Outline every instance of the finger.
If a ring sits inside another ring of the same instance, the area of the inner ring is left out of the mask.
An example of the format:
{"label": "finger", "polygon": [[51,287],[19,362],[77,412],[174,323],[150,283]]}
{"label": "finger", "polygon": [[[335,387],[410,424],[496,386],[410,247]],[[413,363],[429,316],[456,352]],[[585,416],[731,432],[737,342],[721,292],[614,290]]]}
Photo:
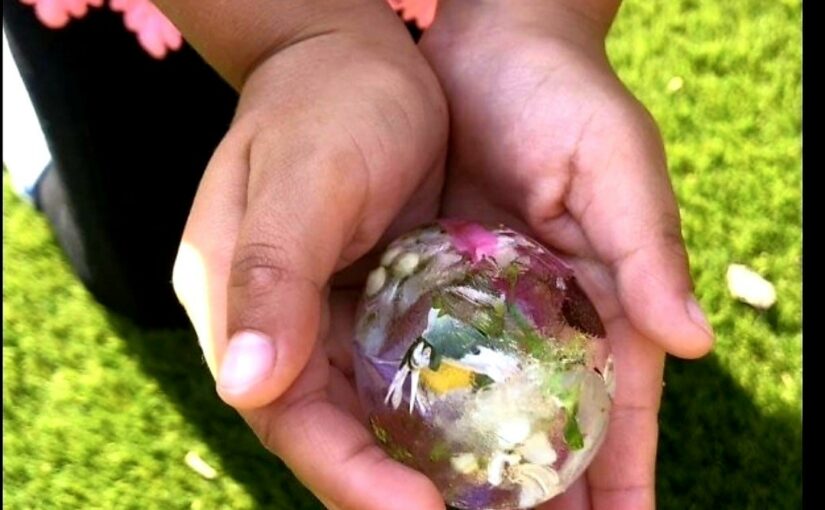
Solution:
{"label": "finger", "polygon": [[712,347],[713,333],[697,301],[693,296],[687,256],[681,234],[679,213],[667,173],[664,154],[656,126],[649,117],[640,115],[635,109],[628,112],[620,112],[611,132],[586,133],[577,151],[582,156],[576,163],[576,171],[567,206],[581,224],[598,257],[610,265],[617,280],[620,301],[635,327],[674,355],[691,358],[705,355]]}
{"label": "finger", "polygon": [[661,395],[664,354],[661,347],[638,334],[625,319],[616,319],[608,324],[608,337],[612,343],[616,382],[616,391],[607,434],[605,441],[587,472],[593,510],[652,510],[655,505],[655,467],[658,430],[657,418]]}
{"label": "finger", "polygon": [[309,378],[322,378],[325,362],[319,350],[295,384],[282,398],[266,407],[241,412],[267,448],[284,460],[302,482],[329,506],[342,510],[382,510],[390,507],[399,510],[419,510],[444,509],[444,503],[434,485],[421,474],[392,460],[375,443],[366,429],[349,413],[327,400],[325,391],[308,391],[314,384]]}
{"label": "finger", "polygon": [[293,146],[293,140],[300,144],[302,138],[291,138],[288,143],[265,137],[257,153],[254,145],[250,154],[252,169],[247,209],[238,234],[229,276],[227,319],[228,344],[218,376],[218,390],[224,401],[237,408],[255,408],[271,402],[286,390],[304,366],[319,335],[322,293],[351,238],[356,237],[366,185],[358,176],[364,174],[363,168],[339,154],[321,154]]}
{"label": "finger", "polygon": [[531,223],[539,238],[548,240],[547,244],[552,248],[565,254],[575,254],[579,257],[594,258],[595,252],[576,218],[566,212],[556,216],[543,218],[536,222]]}
{"label": "finger", "polygon": [[173,287],[193,325],[206,361],[213,376],[217,376],[218,362],[225,348],[226,314],[226,288],[233,249],[244,211],[246,182],[248,167],[244,146],[236,134],[230,133],[216,150],[203,176],[186,224],[173,270]]}

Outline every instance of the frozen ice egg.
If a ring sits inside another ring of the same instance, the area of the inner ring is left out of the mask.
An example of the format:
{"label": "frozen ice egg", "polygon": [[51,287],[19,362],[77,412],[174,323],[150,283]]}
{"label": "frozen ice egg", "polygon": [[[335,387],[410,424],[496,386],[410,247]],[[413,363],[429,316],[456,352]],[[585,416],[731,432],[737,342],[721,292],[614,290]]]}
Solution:
{"label": "frozen ice egg", "polygon": [[440,490],[448,505],[467,510],[529,508],[550,499],[567,489],[586,469],[605,436],[612,397],[613,374],[609,347],[597,311],[576,281],[572,268],[542,245],[510,229],[454,220],[444,220],[401,237],[388,247],[379,266],[369,275],[357,318],[354,363],[359,396],[375,438],[393,458],[426,474]]}

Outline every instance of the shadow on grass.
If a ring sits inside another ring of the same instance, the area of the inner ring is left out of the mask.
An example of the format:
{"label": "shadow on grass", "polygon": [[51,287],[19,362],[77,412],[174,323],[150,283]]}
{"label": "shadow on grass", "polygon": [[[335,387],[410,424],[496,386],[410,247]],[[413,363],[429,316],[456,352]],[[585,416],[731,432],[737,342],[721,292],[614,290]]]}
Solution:
{"label": "shadow on grass", "polygon": [[212,452],[220,456],[224,473],[244,486],[260,508],[283,510],[320,509],[324,508],[301,484],[278,458],[266,451],[239,415],[220,401],[214,389],[214,382],[201,356],[194,333],[186,330],[158,331],[142,330],[126,319],[112,313],[107,313],[108,322],[125,342],[128,348],[139,360],[144,371],[159,382],[160,386],[182,415],[195,426],[204,442],[208,444]]}
{"label": "shadow on grass", "polygon": [[[801,507],[801,417],[789,410],[783,415],[765,415],[722,367],[714,355],[691,363],[670,358],[666,372],[667,383],[662,404],[657,486],[659,509],[788,509]],[[228,475],[245,486],[261,508],[288,509],[315,509],[323,507],[277,458],[265,451],[240,417],[220,401],[214,391],[212,379],[202,359],[193,333],[184,330],[169,332],[141,330],[125,319],[110,313],[109,320],[141,363],[146,373],[155,378],[182,414],[197,427],[203,440],[218,454]]]}
{"label": "shadow on grass", "polygon": [[767,415],[755,405],[739,384],[728,375],[716,356],[712,355],[702,360],[689,362],[669,358],[665,377],[666,383],[660,416],[661,426],[658,460],[657,490],[660,509],[796,509],[802,507],[802,428],[801,415],[789,409],[776,415]]}

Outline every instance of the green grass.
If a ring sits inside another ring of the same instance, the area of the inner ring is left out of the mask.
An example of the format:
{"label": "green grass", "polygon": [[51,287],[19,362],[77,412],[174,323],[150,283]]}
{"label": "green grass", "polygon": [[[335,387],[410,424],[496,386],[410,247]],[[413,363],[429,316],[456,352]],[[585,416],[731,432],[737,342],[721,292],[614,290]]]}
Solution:
{"label": "green grass", "polygon": [[[212,379],[202,361],[195,338],[187,332],[145,332],[98,306],[73,275],[44,219],[13,195],[4,172],[4,342],[3,349],[4,445],[3,488],[4,508],[136,508],[201,509],[228,508],[321,508],[286,469],[262,447],[240,418],[217,400]],[[197,453],[220,472],[217,480],[206,481],[185,465],[184,458],[189,450]]]}
{"label": "green grass", "polygon": [[[699,299],[709,313],[718,338],[715,354],[699,362],[669,361],[663,399],[658,484],[660,507],[679,509],[732,508],[801,508],[801,14],[799,1],[682,1],[626,2],[609,43],[609,53],[622,78],[657,117],[666,143],[674,185],[680,201],[684,230]],[[751,266],[776,285],[778,300],[774,308],[762,314],[732,300],[725,287],[726,265],[736,262]],[[675,77],[682,78],[683,88],[671,93],[667,84]]]}
{"label": "green grass", "polygon": [[[658,474],[659,507],[665,509],[789,509],[801,506],[801,10],[799,1],[637,0],[625,2],[609,41],[609,53],[623,79],[660,121],[668,152],[698,293],[719,336],[715,354],[696,362],[669,360],[662,411]],[[315,508],[320,507],[276,459],[265,453],[240,419],[218,401],[194,339],[185,332],[145,332],[99,307],[73,276],[44,219],[12,195],[4,175],[4,388],[4,508],[41,508]],[[761,314],[731,299],[724,284],[726,266],[734,262],[750,265],[776,284],[779,299],[775,308]],[[204,480],[183,463],[185,453],[195,450],[220,473],[214,481]],[[681,89],[667,88],[675,76],[683,80]]]}

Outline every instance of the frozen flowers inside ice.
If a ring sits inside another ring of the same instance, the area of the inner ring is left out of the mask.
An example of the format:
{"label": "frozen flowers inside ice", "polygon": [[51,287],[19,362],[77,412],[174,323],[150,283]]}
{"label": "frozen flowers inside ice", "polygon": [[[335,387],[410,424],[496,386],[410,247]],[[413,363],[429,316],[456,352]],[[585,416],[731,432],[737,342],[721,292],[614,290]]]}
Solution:
{"label": "frozen flowers inside ice", "polygon": [[449,505],[470,510],[532,507],[559,494],[581,475],[600,445],[606,431],[612,395],[612,363],[601,320],[567,264],[533,240],[506,228],[490,228],[470,222],[446,220],[409,234],[392,243],[382,257],[380,266],[369,275],[357,322],[355,365],[360,397],[377,440],[397,460],[423,472],[436,483]]}

